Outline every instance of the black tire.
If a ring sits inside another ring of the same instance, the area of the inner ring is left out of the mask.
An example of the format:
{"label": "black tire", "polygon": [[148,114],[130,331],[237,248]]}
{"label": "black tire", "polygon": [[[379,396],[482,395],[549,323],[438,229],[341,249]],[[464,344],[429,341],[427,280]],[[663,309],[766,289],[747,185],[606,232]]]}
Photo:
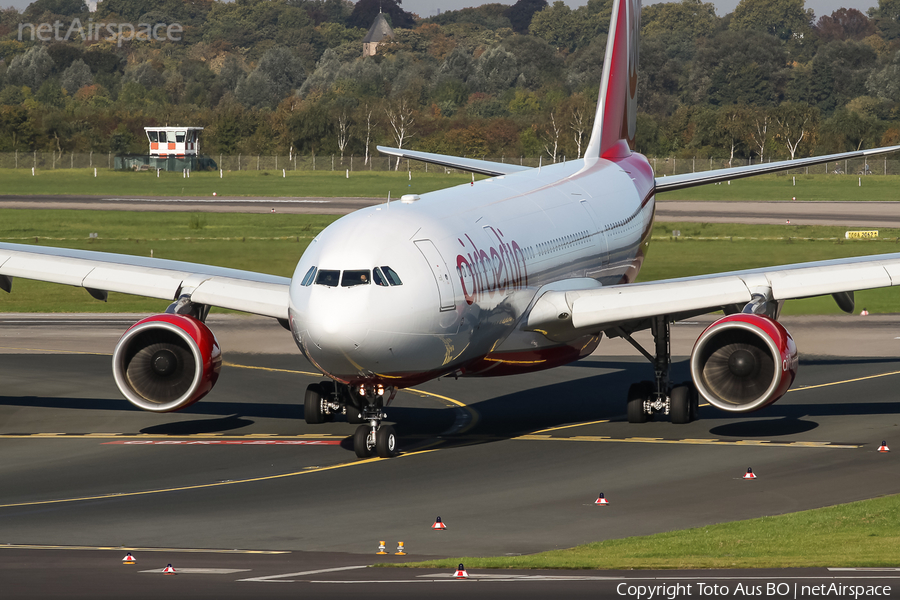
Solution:
{"label": "black tire", "polygon": [[673,388],[670,397],[670,418],[672,423],[677,424],[685,424],[691,422],[691,409],[690,390],[687,386],[681,385]]}
{"label": "black tire", "polygon": [[326,421],[322,410],[323,390],[321,384],[310,384],[307,388],[305,397],[304,412],[305,421],[309,424],[320,424]]}
{"label": "black tire", "polygon": [[379,457],[384,458],[391,458],[397,454],[397,437],[393,427],[389,425],[382,425],[378,430],[376,434],[376,452]]}
{"label": "black tire", "polygon": [[628,392],[627,401],[627,415],[629,423],[643,423],[648,421],[650,415],[644,413],[643,404],[645,400],[649,399],[652,390],[652,386],[648,381],[643,381],[631,385]]}
{"label": "black tire", "polygon": [[346,406],[346,414],[347,422],[351,424],[361,424],[366,422],[364,418],[364,413],[361,409],[354,405],[349,403],[344,406]]}
{"label": "black tire", "polygon": [[367,458],[371,456],[372,452],[368,445],[368,437],[372,427],[365,425],[360,425],[356,430],[354,434],[354,449],[358,458]]}
{"label": "black tire", "polygon": [[687,386],[689,390],[690,410],[690,419],[692,422],[699,419],[699,393],[692,381],[688,380],[683,385]]}

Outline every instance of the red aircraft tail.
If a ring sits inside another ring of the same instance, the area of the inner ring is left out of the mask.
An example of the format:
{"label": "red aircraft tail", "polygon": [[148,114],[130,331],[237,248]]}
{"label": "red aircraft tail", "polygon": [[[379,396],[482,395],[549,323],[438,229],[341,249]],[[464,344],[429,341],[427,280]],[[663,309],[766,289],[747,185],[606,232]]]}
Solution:
{"label": "red aircraft tail", "polygon": [[597,109],[590,141],[584,157],[603,158],[616,158],[628,156],[634,148],[637,103],[636,99],[640,9],[640,0],[614,0]]}

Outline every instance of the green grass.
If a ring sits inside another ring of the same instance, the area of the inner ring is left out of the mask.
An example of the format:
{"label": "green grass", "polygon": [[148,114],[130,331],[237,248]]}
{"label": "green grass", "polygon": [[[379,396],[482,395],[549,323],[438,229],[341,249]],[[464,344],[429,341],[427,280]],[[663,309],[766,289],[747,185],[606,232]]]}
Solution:
{"label": "green grass", "polygon": [[889,496],[864,501],[783,515],[720,524],[647,536],[604,541],[531,555],[510,557],[460,557],[436,561],[385,565],[452,569],[462,562],[469,571],[480,568],[557,569],[676,569],[842,567],[896,567],[900,559],[900,496]]}
{"label": "green grass", "polygon": [[321,197],[387,197],[389,192],[395,199],[406,193],[424,193],[470,182],[471,175],[458,172],[447,174],[442,171],[425,173],[413,172],[411,179],[407,171],[393,172],[355,171],[347,179],[345,171],[287,171],[285,178],[280,171],[239,171],[225,172],[221,180],[218,172],[193,172],[189,178],[184,178],[181,172],[161,172],[158,178],[155,171],[141,172],[98,170],[98,176],[94,178],[92,169],[73,169],[39,170],[33,178],[29,169],[0,169],[0,188],[4,195],[59,195],[152,196],[172,197],[185,196],[212,196],[213,192],[220,196]]}
{"label": "green grass", "polygon": [[[313,236],[338,217],[325,215],[152,212],[0,209],[0,241],[105,251],[173,259],[289,276]],[[639,280],[643,281],[814,260],[900,251],[900,230],[882,230],[879,240],[843,240],[844,228],[809,226],[774,226],[685,223],[665,223],[654,226],[654,238]],[[83,289],[18,279],[12,295],[0,294],[0,312],[144,312],[162,310],[164,302],[112,293],[107,304],[92,299]],[[857,308],[865,307],[872,313],[900,312],[900,297],[890,288],[857,292]],[[785,305],[784,314],[840,314],[839,309],[830,297],[791,301]],[[671,237],[671,229],[681,229],[682,236],[676,240]],[[99,237],[93,241],[88,235],[95,231]]]}
{"label": "green grass", "polygon": [[[661,201],[674,200],[741,201],[789,201],[795,198],[799,201],[895,201],[900,200],[900,176],[892,175],[875,175],[863,177],[860,187],[858,175],[796,175],[796,186],[791,175],[779,174],[735,180],[728,184],[708,185],[660,194],[657,199]],[[663,183],[666,178],[659,178]]]}
{"label": "green grass", "polygon": [[[650,281],[659,279],[818,260],[875,254],[900,252],[900,229],[879,229],[879,239],[865,240],[844,240],[845,227],[690,223],[656,223],[647,259],[639,275],[639,281]],[[892,287],[855,292],[857,312],[864,307],[871,313],[900,313],[900,295]],[[843,314],[830,296],[788,301],[781,314]],[[672,238],[672,230],[681,230],[681,238]]]}

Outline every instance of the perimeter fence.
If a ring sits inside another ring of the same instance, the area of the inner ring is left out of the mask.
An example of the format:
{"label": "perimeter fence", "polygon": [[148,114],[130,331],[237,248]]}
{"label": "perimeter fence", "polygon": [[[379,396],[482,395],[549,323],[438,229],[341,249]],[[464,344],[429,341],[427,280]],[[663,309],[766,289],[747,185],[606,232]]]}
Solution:
{"label": "perimeter fence", "polygon": [[[398,168],[397,159],[385,156],[337,155],[238,155],[213,154],[208,156],[216,162],[218,167],[226,171],[379,171],[395,170],[421,172],[431,172],[449,169],[412,160],[401,160]],[[69,169],[98,168],[113,169],[116,165],[116,155],[112,153],[22,152],[0,153],[0,169]],[[822,174],[847,175],[900,175],[900,160],[883,157],[835,161],[813,166],[794,169],[782,173],[786,175]],[[697,158],[649,157],[649,161],[657,177],[756,164],[759,161]],[[471,158],[530,167],[553,164],[547,157],[473,156]]]}

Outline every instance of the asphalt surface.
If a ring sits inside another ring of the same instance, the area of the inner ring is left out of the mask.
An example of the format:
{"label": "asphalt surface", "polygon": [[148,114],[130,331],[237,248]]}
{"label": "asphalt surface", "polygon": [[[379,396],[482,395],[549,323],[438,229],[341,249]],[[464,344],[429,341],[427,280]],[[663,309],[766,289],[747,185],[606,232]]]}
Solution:
{"label": "asphalt surface", "polygon": [[[804,354],[795,391],[764,411],[735,417],[704,406],[700,421],[679,427],[663,421],[636,426],[624,422],[624,397],[630,382],[650,376],[650,366],[633,356],[601,354],[560,369],[511,378],[433,381],[412,392],[401,392],[387,413],[396,424],[404,454],[392,460],[357,460],[348,439],[355,427],[341,421],[312,427],[303,422],[302,392],[317,377],[300,356],[269,345],[269,353],[259,352],[253,340],[290,337],[266,320],[216,317],[209,322],[222,341],[227,366],[211,396],[178,413],[159,415],[133,409],[114,388],[107,354],[130,317],[5,315],[0,325],[0,344],[8,352],[0,360],[0,482],[0,575],[5,597],[93,597],[314,597],[460,595],[460,584],[474,597],[521,596],[622,597],[618,584],[719,582],[734,596],[737,583],[854,582],[861,574],[891,585],[892,572],[775,571],[670,573],[550,572],[471,572],[470,582],[454,581],[450,573],[428,570],[356,568],[385,560],[374,554],[383,540],[391,562],[401,540],[409,558],[524,554],[589,542],[794,511],[900,492],[895,454],[875,451],[882,440],[893,441],[900,425],[896,397],[900,317],[795,323],[801,353],[806,339],[816,345]],[[693,322],[675,327],[676,378],[688,376],[682,348],[705,324]],[[844,356],[852,339],[866,339],[882,348],[882,356]],[[125,550],[134,550],[138,566],[122,566]],[[446,532],[429,529],[437,515],[449,526]],[[760,476],[751,483],[740,478],[749,466]],[[600,491],[611,501],[607,508],[593,505]],[[180,574],[157,573],[170,562]],[[229,572],[191,569],[247,569]]]}
{"label": "asphalt surface", "polygon": [[[807,202],[801,201],[759,202],[667,201],[661,196],[657,205],[656,220],[662,222],[702,221],[724,223],[783,224],[789,221],[794,225],[832,225],[854,227],[900,227],[900,202]],[[259,213],[272,211],[297,214],[345,214],[364,207],[384,203],[384,198],[366,198],[318,197],[314,198],[266,197],[191,197],[175,198],[79,196],[71,195],[0,195],[0,208],[112,210],[152,211],[229,212]]]}
{"label": "asphalt surface", "polygon": [[[798,382],[783,400],[760,412],[734,417],[704,406],[700,421],[679,427],[661,420],[636,427],[624,421],[624,398],[629,383],[651,376],[650,367],[622,340],[604,341],[593,357],[560,369],[511,378],[432,381],[413,392],[402,392],[387,412],[400,434],[403,456],[390,460],[357,461],[348,438],[356,427],[341,421],[313,427],[303,421],[302,391],[318,377],[296,352],[287,333],[269,320],[212,315],[209,322],[223,346],[227,365],[213,394],[179,413],[160,415],[138,411],[122,399],[112,380],[108,357],[118,337],[139,315],[1,315],[0,326],[0,594],[3,598],[314,597],[550,597],[649,598],[651,586],[693,586],[655,588],[655,597],[900,597],[897,571],[762,570],[744,571],[474,571],[460,582],[449,571],[366,567],[374,563],[439,557],[524,554],[584,543],[800,510],[900,492],[895,454],[875,452],[882,439],[893,445],[900,422],[896,401],[900,316],[784,318],[803,355]],[[659,220],[725,220],[731,222],[808,222],[884,227],[900,221],[900,211],[878,203],[726,203],[659,203]],[[379,199],[186,199],[6,198],[0,206],[139,210],[348,212]],[[710,316],[673,326],[674,378],[687,378],[686,356]],[[443,533],[429,529],[437,515],[449,526]],[[749,466],[760,476],[751,483],[740,478]],[[133,551],[138,565],[122,565],[125,551]],[[593,505],[600,491],[611,501],[607,508]],[[402,540],[407,556],[393,555]],[[388,555],[374,554],[383,540]],[[171,562],[177,574],[160,573]]]}

